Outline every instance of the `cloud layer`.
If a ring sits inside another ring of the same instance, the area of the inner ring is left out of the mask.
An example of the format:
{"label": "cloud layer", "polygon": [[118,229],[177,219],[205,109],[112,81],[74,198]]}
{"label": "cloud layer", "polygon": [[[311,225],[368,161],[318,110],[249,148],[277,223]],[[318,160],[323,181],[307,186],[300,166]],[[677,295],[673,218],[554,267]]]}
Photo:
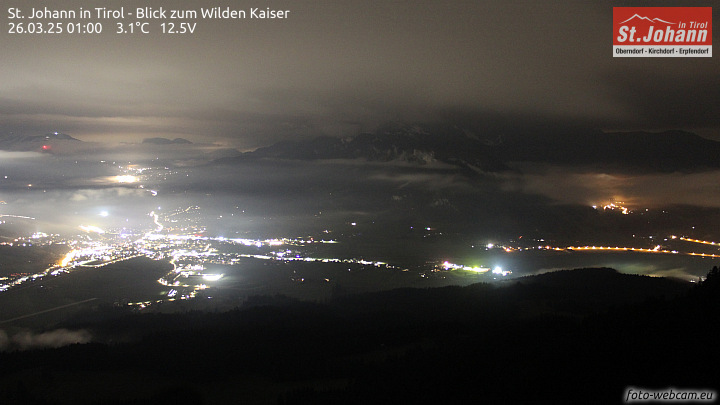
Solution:
{"label": "cloud layer", "polygon": [[60,329],[39,333],[35,333],[25,330],[9,334],[5,331],[0,329],[0,351],[11,350],[25,350],[41,348],[56,348],[77,343],[88,343],[92,337],[89,331],[83,330],[79,330],[73,331],[65,329]]}
{"label": "cloud layer", "polygon": [[[159,33],[159,23],[154,24],[154,33],[143,35],[115,35],[109,22],[103,35],[0,35],[4,56],[0,62],[0,127],[2,131],[41,133],[56,129],[90,140],[140,139],[150,136],[181,136],[199,140],[218,140],[246,148],[266,145],[278,139],[319,134],[348,135],[392,119],[430,119],[452,109],[478,114],[526,117],[541,116],[557,121],[580,121],[600,128],[655,129],[678,127],[720,136],[718,104],[718,58],[611,58],[611,5],[568,1],[538,2],[530,1],[442,2],[431,0],[396,2],[278,0],[267,6],[291,10],[289,19],[281,21],[244,21],[198,20],[196,33],[169,37]],[[183,0],[165,6],[198,10],[208,2]],[[78,9],[85,2],[65,0],[61,7]],[[22,3],[23,8],[45,6],[34,0]],[[128,9],[147,4],[132,0],[123,4]]]}

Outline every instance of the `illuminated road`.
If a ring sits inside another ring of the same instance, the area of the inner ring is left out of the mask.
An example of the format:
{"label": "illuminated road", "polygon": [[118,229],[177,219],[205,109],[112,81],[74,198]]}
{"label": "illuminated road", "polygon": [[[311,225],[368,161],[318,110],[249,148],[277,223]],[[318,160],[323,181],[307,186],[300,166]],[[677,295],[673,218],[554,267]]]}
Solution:
{"label": "illuminated road", "polygon": [[694,243],[703,244],[707,245],[718,246],[720,247],[720,244],[717,243],[712,241],[705,241],[701,240],[693,239],[682,237],[678,238],[683,241]]}
{"label": "illuminated road", "polygon": [[625,247],[618,247],[596,246],[586,246],[578,247],[572,246],[565,248],[566,250],[579,251],[611,251],[632,252],[651,253],[674,254],[679,254],[679,251],[671,251],[662,249],[659,245],[652,249],[645,248]]}
{"label": "illuminated road", "polygon": [[85,300],[76,302],[69,304],[64,305],[33,313],[1,321],[0,320],[0,324],[2,324],[28,318],[47,313],[79,305],[97,300],[97,298],[91,298]]}
{"label": "illuminated road", "polygon": [[[720,258],[720,254],[715,254],[691,252],[682,252],[675,250],[665,250],[659,245],[652,249],[634,247],[590,246],[574,246],[562,247],[540,246],[537,249],[545,250],[564,251],[587,252],[587,251],[594,252],[600,251],[645,253],[656,254],[668,254],[715,258]],[[679,238],[680,240],[711,245],[718,245],[714,242],[701,241],[683,238]],[[522,250],[517,248],[505,247],[505,251],[509,253],[515,251]]]}

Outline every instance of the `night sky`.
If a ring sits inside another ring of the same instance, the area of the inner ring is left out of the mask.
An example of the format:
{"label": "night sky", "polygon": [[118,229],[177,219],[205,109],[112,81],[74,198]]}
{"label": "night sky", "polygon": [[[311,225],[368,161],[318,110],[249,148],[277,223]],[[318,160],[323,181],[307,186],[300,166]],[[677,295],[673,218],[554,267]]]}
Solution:
{"label": "night sky", "polygon": [[[5,28],[0,36],[0,128],[2,132],[35,135],[57,130],[87,141],[137,141],[153,136],[182,137],[198,142],[217,142],[247,150],[283,139],[323,134],[346,136],[371,130],[382,122],[431,120],[468,115],[499,124],[521,120],[576,124],[607,130],[662,130],[677,127],[720,140],[720,66],[717,58],[612,58],[612,6],[638,6],[637,2],[519,1],[393,1],[320,0],[215,2],[211,1],[104,1],[103,6],[188,8],[220,6],[246,10],[255,6],[291,11],[285,20],[196,20],[195,33],[180,35],[160,34],[159,20],[151,20],[152,34],[114,35],[116,20],[104,20],[103,34],[20,35],[8,33],[8,7],[92,8],[101,5],[85,0],[60,1],[49,4],[36,0],[7,2],[2,13]],[[651,6],[677,6],[676,2],[655,1]],[[714,6],[712,1],[696,1],[692,6]]]}

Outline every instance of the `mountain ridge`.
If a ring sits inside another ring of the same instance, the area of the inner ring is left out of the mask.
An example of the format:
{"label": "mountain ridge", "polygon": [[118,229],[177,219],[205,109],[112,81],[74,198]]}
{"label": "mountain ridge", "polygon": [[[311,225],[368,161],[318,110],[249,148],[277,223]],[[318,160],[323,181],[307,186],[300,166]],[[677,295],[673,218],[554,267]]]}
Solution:
{"label": "mountain ridge", "polygon": [[401,161],[421,165],[437,161],[462,167],[494,172],[509,170],[513,163],[522,162],[569,166],[600,165],[629,170],[658,172],[697,171],[720,168],[720,143],[687,131],[675,130],[656,132],[637,131],[629,132],[603,132],[595,130],[576,130],[560,131],[539,129],[534,132],[525,131],[499,135],[485,133],[455,125],[439,124],[400,124],[394,123],[383,126],[371,133],[362,133],[350,138],[339,138],[328,136],[321,136],[307,140],[286,140],[246,153],[237,158],[223,159],[217,163],[232,163],[233,159],[268,158],[300,160],[355,159],[384,162]]}

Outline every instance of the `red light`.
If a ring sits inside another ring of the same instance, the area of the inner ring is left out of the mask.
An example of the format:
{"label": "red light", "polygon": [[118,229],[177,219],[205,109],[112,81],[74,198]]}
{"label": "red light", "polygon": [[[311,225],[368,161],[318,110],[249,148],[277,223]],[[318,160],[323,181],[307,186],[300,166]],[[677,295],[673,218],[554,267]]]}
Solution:
{"label": "red light", "polygon": [[42,148],[44,150],[49,150],[52,148],[48,145],[43,145]]}

